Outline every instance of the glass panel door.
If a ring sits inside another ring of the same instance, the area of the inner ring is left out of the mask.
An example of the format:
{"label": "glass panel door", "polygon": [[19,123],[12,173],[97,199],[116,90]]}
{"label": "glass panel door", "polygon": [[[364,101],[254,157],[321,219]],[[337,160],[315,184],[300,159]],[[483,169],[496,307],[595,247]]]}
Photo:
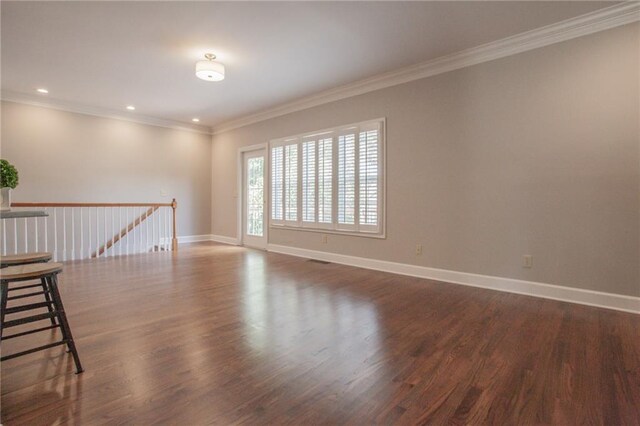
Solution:
{"label": "glass panel door", "polygon": [[245,245],[260,248],[266,248],[265,198],[265,151],[263,149],[244,153],[243,190],[243,241]]}

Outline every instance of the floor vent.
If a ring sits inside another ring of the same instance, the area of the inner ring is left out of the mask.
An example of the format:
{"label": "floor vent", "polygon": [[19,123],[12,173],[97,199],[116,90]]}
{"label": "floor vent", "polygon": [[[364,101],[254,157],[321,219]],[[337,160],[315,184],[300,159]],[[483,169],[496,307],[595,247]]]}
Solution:
{"label": "floor vent", "polygon": [[310,262],[322,264],[329,264],[332,262],[325,261],[314,259],[309,259],[306,261]]}

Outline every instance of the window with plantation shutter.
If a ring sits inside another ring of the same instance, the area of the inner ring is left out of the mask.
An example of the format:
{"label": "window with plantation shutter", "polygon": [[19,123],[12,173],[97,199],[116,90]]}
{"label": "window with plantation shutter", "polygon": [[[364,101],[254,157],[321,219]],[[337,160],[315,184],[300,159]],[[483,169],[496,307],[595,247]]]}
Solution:
{"label": "window with plantation shutter", "polygon": [[332,138],[326,138],[318,141],[318,223],[323,224],[332,224],[332,197],[333,175],[332,171],[333,157],[333,152],[332,148],[333,142]]}
{"label": "window with plantation shutter", "polygon": [[359,222],[360,226],[377,226],[378,220],[379,173],[378,144],[378,129],[374,130],[362,131],[359,134],[359,162],[358,166],[359,172]]}
{"label": "window with plantation shutter", "polygon": [[355,139],[355,134],[352,133],[344,135],[340,135],[338,138],[337,150],[338,148],[338,186],[337,190],[338,194],[338,227],[347,228],[340,225],[355,225],[355,209],[356,187],[355,179],[356,175]]}
{"label": "window with plantation shutter", "polygon": [[282,226],[293,229],[302,227],[306,230],[384,237],[383,215],[384,211],[384,118],[290,137],[272,141],[270,153],[271,177],[270,187],[271,195],[271,226]]}
{"label": "window with plantation shutter", "polygon": [[316,141],[307,141],[302,143],[302,222],[315,222],[316,204]]}
{"label": "window with plantation shutter", "polygon": [[285,221],[298,222],[298,209],[297,205],[298,201],[298,144],[285,145],[284,162],[284,211]]}
{"label": "window with plantation shutter", "polygon": [[283,146],[274,146],[271,150],[271,219],[274,221],[281,221],[284,219],[283,212],[283,201],[284,167],[283,156],[284,150]]}

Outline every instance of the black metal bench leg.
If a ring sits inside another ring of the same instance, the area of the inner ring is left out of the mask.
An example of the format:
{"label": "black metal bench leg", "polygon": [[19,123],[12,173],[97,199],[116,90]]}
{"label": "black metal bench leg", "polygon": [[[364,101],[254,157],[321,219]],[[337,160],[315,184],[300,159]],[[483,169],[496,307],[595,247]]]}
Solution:
{"label": "black metal bench leg", "polygon": [[[51,302],[51,299],[49,286],[46,279],[42,278],[41,280],[42,288],[44,292],[44,297],[47,302]],[[49,313],[53,313],[53,308],[50,303],[47,308],[48,308]],[[56,320],[53,316],[50,320],[52,325],[56,325]]]}
{"label": "black metal bench leg", "polygon": [[51,289],[51,293],[56,308],[58,319],[63,336],[67,343],[70,352],[73,356],[76,368],[76,374],[82,373],[83,371],[78,354],[66,316],[60,294],[59,293],[57,285],[57,275],[55,274],[48,278],[49,289]]}

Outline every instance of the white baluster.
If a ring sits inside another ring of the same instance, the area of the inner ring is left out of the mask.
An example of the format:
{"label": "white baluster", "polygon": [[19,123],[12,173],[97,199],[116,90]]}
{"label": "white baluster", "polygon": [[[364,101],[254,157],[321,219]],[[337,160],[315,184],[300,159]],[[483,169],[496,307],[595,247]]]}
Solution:
{"label": "white baluster", "polygon": [[63,261],[67,261],[67,247],[66,242],[67,238],[66,231],[66,209],[67,208],[63,207]]}
{"label": "white baluster", "polygon": [[157,251],[156,234],[156,221],[158,216],[157,212],[158,211],[154,209],[152,214],[152,218],[151,227],[152,228],[151,235],[151,247],[153,252]]}
{"label": "white baluster", "polygon": [[24,218],[24,224],[25,242],[25,253],[29,252],[28,251],[28,233],[27,218]]}
{"label": "white baluster", "polygon": [[125,213],[125,220],[127,229],[126,242],[126,247],[125,249],[126,255],[129,255],[130,234],[128,230],[129,220],[129,216],[130,208],[126,206]]}
{"label": "white baluster", "polygon": [[71,207],[71,240],[72,238],[71,244],[72,248],[71,249],[71,260],[75,260],[75,209]]}
{"label": "white baluster", "polygon": [[100,239],[99,234],[100,236],[99,227],[99,207],[96,207],[96,234],[95,232],[96,240],[96,249],[95,254],[96,252],[96,257],[99,257],[99,243]]}
{"label": "white baluster", "polygon": [[34,218],[35,226],[34,232],[35,234],[35,252],[38,252],[38,217],[36,217]]}
{"label": "white baluster", "polygon": [[169,246],[168,241],[168,230],[167,226],[168,224],[167,213],[167,209],[166,206],[163,210],[164,214],[164,227],[163,231],[164,239],[164,251],[168,251]]}
{"label": "white baluster", "polygon": [[104,249],[103,254],[106,258],[107,254],[106,247],[107,240],[108,242],[107,227],[107,206],[103,207],[103,222],[104,228],[103,226],[104,236],[104,243],[105,251]]}
{"label": "white baluster", "polygon": [[[149,226],[149,222],[148,217],[146,217],[145,221],[145,225],[146,233],[145,231],[146,237],[146,244],[148,250],[148,248],[150,243]],[[148,210],[147,211],[148,213]]]}
{"label": "white baluster", "polygon": [[156,240],[155,238],[156,243],[153,246],[156,251],[160,251],[160,210],[156,210],[156,221],[155,219],[156,224],[155,224],[154,228],[158,228],[156,230]]}
{"label": "white baluster", "polygon": [[157,221],[159,216],[160,215],[156,214],[157,210],[154,210],[152,226],[152,244],[153,250],[154,252],[158,250],[158,246],[156,238],[157,234],[156,230],[157,226]]}
{"label": "white baluster", "polygon": [[[143,239],[143,232],[141,224],[138,222],[138,226],[135,227],[137,234],[138,248],[137,252],[142,254],[145,250]],[[141,220],[141,218],[145,213],[143,210],[143,208],[139,208],[137,213],[136,218],[139,221]]]}
{"label": "white baluster", "polygon": [[79,208],[80,218],[80,250],[79,252],[80,254],[79,258],[83,260],[84,254],[84,239],[83,218],[83,208],[81,207]]}
{"label": "white baluster", "polygon": [[13,218],[14,224],[14,254],[17,254],[18,240],[17,223],[18,219],[16,217],[14,220]]}
{"label": "white baluster", "polygon": [[6,256],[7,252],[7,241],[6,243],[7,237],[6,224],[6,220],[5,220],[0,221],[0,222],[2,226],[3,242],[3,250],[2,252],[3,256]]}
{"label": "white baluster", "polygon": [[[134,228],[137,232],[138,238],[138,247],[136,250],[134,246],[134,249],[136,253],[141,253],[142,251],[142,227],[145,226],[141,223],[137,223],[139,225]],[[141,220],[142,215],[138,209],[138,213],[134,219],[135,220]]]}
{"label": "white baluster", "polygon": [[91,224],[91,216],[92,218],[91,212],[91,208],[88,208],[88,258],[92,257],[91,256],[92,239],[91,232],[92,227]]}
{"label": "white baluster", "polygon": [[[118,208],[119,219],[118,220],[119,235],[123,234],[122,233],[123,226],[122,225],[122,208],[120,205]],[[122,254],[122,237],[119,241],[118,246],[119,255],[121,256]]]}
{"label": "white baluster", "polygon": [[54,216],[54,261],[58,261],[58,246],[57,235],[58,237],[57,228],[57,208],[53,208]]}
{"label": "white baluster", "polygon": [[47,214],[47,216],[44,217],[44,234],[45,252],[49,252],[48,251],[48,208],[45,208],[45,214]]}
{"label": "white baluster", "polygon": [[110,210],[111,216],[111,242],[111,256],[115,256],[114,250],[114,246],[115,242],[114,239],[115,235],[114,214],[114,209],[113,206]]}

